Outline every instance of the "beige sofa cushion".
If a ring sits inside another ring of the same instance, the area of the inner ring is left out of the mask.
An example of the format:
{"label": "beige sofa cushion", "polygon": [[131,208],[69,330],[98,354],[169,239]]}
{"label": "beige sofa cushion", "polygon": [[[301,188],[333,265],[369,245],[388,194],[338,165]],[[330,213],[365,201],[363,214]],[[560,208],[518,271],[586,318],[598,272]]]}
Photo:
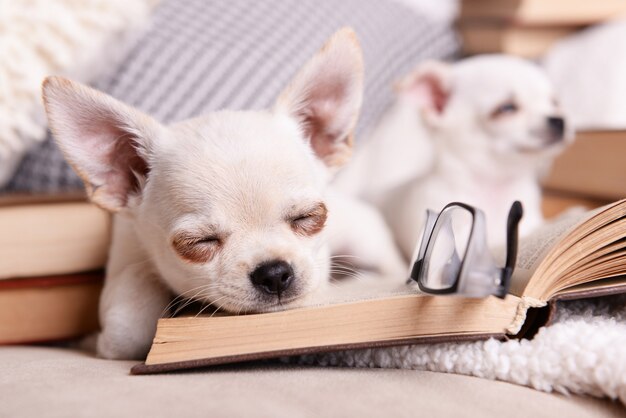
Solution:
{"label": "beige sofa cushion", "polygon": [[577,417],[623,417],[624,411],[620,405],[603,400],[543,393],[524,387],[465,376],[406,370],[315,368],[276,365],[234,366],[165,375],[131,376],[128,370],[135,362],[102,360],[80,352],[61,348],[37,347],[0,347],[0,416],[15,417],[28,416],[65,417],[98,416],[186,416],[257,416],[280,417],[317,416],[396,416],[457,417],[466,416],[507,418],[548,416]]}

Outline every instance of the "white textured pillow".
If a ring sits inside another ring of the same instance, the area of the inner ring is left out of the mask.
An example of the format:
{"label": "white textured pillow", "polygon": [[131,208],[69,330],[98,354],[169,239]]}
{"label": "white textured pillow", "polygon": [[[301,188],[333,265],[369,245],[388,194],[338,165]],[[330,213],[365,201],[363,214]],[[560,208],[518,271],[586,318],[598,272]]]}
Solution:
{"label": "white textured pillow", "polygon": [[43,141],[46,136],[46,124],[42,109],[40,85],[44,77],[51,74],[66,74],[83,81],[90,81],[99,75],[97,69],[106,68],[117,56],[111,47],[117,45],[145,21],[155,0],[0,0],[0,102],[0,186],[6,183],[22,156],[33,144]]}

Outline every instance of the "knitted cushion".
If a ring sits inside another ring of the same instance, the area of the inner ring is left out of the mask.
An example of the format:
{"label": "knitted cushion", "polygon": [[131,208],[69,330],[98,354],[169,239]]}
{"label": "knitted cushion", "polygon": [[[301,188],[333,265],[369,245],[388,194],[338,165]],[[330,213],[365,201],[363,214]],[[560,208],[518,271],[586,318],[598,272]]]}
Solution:
{"label": "knitted cushion", "polygon": [[[256,109],[269,107],[294,74],[334,31],[346,25],[355,29],[363,47],[365,63],[365,89],[364,104],[357,130],[357,137],[374,124],[392,99],[392,82],[421,61],[428,58],[450,58],[457,51],[457,39],[448,24],[430,21],[400,3],[389,0],[265,0],[261,1],[243,0],[164,0],[154,13],[151,25],[137,41],[119,67],[103,76],[93,86],[168,123],[219,109]],[[53,142],[49,139],[25,157],[5,192],[56,192],[81,187],[81,182],[67,165]]]}

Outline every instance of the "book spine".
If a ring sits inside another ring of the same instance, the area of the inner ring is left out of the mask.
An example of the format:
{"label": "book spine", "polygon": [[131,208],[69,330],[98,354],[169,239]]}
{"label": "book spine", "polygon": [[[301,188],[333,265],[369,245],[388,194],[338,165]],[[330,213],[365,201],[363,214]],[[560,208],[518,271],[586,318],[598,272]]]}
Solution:
{"label": "book spine", "polygon": [[513,320],[506,330],[506,333],[510,335],[518,335],[522,329],[528,319],[527,315],[530,308],[541,308],[547,306],[548,303],[546,301],[542,301],[538,299],[526,296],[523,296],[520,300],[517,309],[516,314]]}
{"label": "book spine", "polygon": [[100,269],[95,271],[76,274],[21,278],[5,279],[0,280],[0,290],[12,289],[35,288],[41,288],[58,286],[79,285],[79,284],[103,282],[104,278],[104,271]]}

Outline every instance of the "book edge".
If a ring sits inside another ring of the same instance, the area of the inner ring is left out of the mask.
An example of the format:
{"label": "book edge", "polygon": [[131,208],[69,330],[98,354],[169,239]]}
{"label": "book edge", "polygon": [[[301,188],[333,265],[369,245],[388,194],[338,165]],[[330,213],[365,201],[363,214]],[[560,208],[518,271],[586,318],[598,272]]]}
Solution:
{"label": "book edge", "polygon": [[79,285],[93,283],[100,283],[104,281],[104,269],[98,269],[88,272],[43,276],[38,276],[18,278],[0,279],[0,291],[8,290],[21,289],[46,288],[60,286]]}
{"label": "book edge", "polygon": [[102,276],[95,276],[86,280],[47,286],[10,288],[5,290],[0,289],[0,321],[10,321],[0,328],[0,346],[48,343],[72,340],[99,330],[98,306],[103,284]]}
{"label": "book edge", "polygon": [[626,282],[615,286],[597,289],[589,289],[581,291],[558,295],[553,296],[543,307],[529,307],[526,314],[526,320],[517,334],[511,338],[519,339],[521,338],[528,339],[532,338],[542,327],[550,325],[554,322],[557,308],[557,302],[561,301],[576,300],[616,295],[621,294],[626,294]]}
{"label": "book edge", "polygon": [[55,193],[48,194],[46,193],[38,193],[34,194],[24,193],[14,193],[0,194],[0,208],[16,206],[34,206],[44,204],[71,203],[83,203],[93,205],[93,204],[89,202],[84,190],[76,190],[78,191]]}
{"label": "book edge", "polygon": [[503,339],[507,336],[503,333],[458,334],[449,335],[425,336],[388,341],[333,345],[270,351],[195,360],[191,360],[148,365],[144,362],[131,367],[130,374],[135,375],[155,374],[229,364],[246,362],[290,356],[316,354],[345,350],[378,348],[412,344],[473,341],[484,340],[491,338]]}

